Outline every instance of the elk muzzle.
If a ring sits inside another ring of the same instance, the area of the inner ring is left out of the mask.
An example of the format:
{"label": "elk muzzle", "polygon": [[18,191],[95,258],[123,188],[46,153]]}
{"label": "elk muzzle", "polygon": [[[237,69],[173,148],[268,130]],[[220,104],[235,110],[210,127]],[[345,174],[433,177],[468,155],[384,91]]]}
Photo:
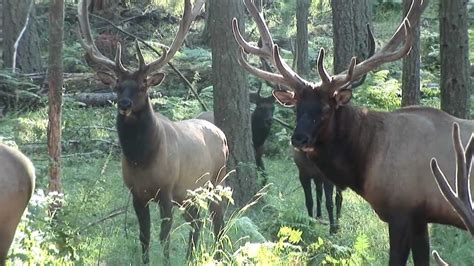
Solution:
{"label": "elk muzzle", "polygon": [[117,104],[118,106],[119,112],[121,115],[128,116],[131,114],[132,110],[132,102],[130,99],[126,98],[122,99],[120,99]]}

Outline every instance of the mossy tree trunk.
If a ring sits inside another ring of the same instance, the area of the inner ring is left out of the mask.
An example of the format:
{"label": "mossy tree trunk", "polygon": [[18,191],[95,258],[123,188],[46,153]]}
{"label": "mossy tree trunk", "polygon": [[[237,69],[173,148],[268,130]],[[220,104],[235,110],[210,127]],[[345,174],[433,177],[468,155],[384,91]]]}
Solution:
{"label": "mossy tree trunk", "polygon": [[467,8],[468,0],[440,1],[439,15],[440,25],[440,46],[441,68],[441,108],[445,111],[457,117],[464,118],[469,118],[470,100],[469,54],[468,25],[468,15]]}
{"label": "mossy tree trunk", "polygon": [[215,122],[217,126],[223,130],[227,137],[230,151],[230,158],[227,169],[231,170],[235,169],[236,173],[229,176],[227,181],[234,191],[234,199],[237,205],[241,206],[246,203],[254,196],[258,189],[256,179],[256,171],[253,147],[251,143],[250,106],[246,75],[243,69],[237,63],[237,45],[232,34],[231,23],[232,18],[236,17],[239,22],[240,29],[244,30],[244,6],[242,1],[228,0],[209,0],[209,24],[211,35],[212,63],[213,72],[214,106]]}

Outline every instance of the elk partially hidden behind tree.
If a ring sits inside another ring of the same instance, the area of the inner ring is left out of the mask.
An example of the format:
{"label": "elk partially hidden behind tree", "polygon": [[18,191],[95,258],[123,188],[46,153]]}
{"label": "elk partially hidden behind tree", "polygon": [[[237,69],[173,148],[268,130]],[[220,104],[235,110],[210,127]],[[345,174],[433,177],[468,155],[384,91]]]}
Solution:
{"label": "elk partially hidden behind tree", "polygon": [[[195,190],[210,182],[215,186],[221,183],[226,173],[226,165],[228,154],[227,142],[223,132],[212,124],[206,121],[195,119],[173,122],[153,110],[149,95],[151,87],[159,85],[165,75],[158,71],[174,56],[183,42],[192,22],[200,12],[204,0],[198,0],[192,5],[190,0],[185,0],[183,14],[177,33],[170,47],[162,46],[162,57],[150,63],[146,64],[137,41],[136,46],[139,65],[138,70],[131,71],[124,67],[121,60],[121,44],[117,44],[115,60],[111,60],[103,55],[96,47],[92,36],[88,17],[87,0],[81,0],[78,7],[82,47],[86,50],[86,57],[95,63],[98,76],[103,83],[113,87],[117,95],[118,110],[116,124],[119,139],[122,149],[122,168],[123,178],[132,195],[134,208],[138,219],[140,231],[140,240],[143,252],[143,263],[149,263],[150,234],[150,224],[149,201],[157,201],[160,207],[161,223],[160,239],[164,248],[165,263],[169,263],[170,233],[172,226],[172,212],[173,204],[182,204],[188,197],[188,190]],[[196,206],[190,204],[185,207],[185,220],[193,226],[189,236],[187,257],[190,258],[198,240],[202,223]],[[223,213],[222,202],[211,202],[210,208],[214,226],[214,235],[218,238],[223,227]]]}
{"label": "elk partially hidden behind tree", "polygon": [[[352,85],[364,75],[385,63],[400,59],[410,51],[412,42],[412,27],[419,23],[421,14],[428,4],[428,0],[414,0],[408,13],[390,40],[372,56],[360,63],[353,57],[347,71],[331,76],[324,66],[324,49],[321,49],[317,62],[318,73],[321,79],[320,83],[313,83],[303,79],[289,67],[285,61],[281,58],[279,48],[274,44],[262,14],[258,12],[252,0],[245,0],[246,6],[256,23],[262,39],[263,47],[258,47],[250,44],[241,36],[236,19],[232,24],[235,37],[241,47],[239,61],[242,67],[252,74],[265,80],[288,86],[293,91],[275,91],[274,94],[278,101],[286,106],[296,106],[296,127],[291,139],[293,147],[306,153],[308,157],[334,184],[343,189],[349,187],[365,199],[375,211],[380,219],[388,223],[390,246],[389,265],[405,265],[411,249],[414,265],[429,265],[430,253],[428,223],[437,223],[451,225],[464,229],[466,226],[441,193],[427,165],[432,156],[436,155],[442,163],[441,167],[453,172],[456,166],[450,162],[450,146],[444,138],[450,133],[453,122],[457,122],[461,127],[461,136],[465,141],[474,130],[474,121],[459,119],[437,109],[425,107],[410,107],[388,112],[379,112],[357,107],[351,105]],[[244,56],[245,52],[265,58],[274,65],[278,73],[268,72],[250,65]],[[456,181],[452,178],[448,178],[451,185]]]}

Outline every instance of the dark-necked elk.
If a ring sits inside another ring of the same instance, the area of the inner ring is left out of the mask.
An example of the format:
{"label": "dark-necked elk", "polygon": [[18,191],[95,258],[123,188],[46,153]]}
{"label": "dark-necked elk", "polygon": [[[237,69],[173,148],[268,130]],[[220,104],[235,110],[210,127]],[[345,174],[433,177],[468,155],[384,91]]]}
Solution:
{"label": "dark-necked elk", "polygon": [[[260,89],[256,92],[250,92],[250,101],[256,104],[256,108],[251,115],[252,143],[254,149],[257,168],[264,171],[265,169],[262,157],[264,152],[264,144],[269,134],[271,128],[274,109],[274,96],[262,97],[260,94]],[[214,115],[212,111],[207,111],[199,114],[196,118],[205,120],[214,123]]]}
{"label": "dark-necked elk", "polygon": [[[470,186],[470,175],[472,166],[472,162],[474,150],[474,135],[471,136],[464,150],[459,130],[459,126],[457,123],[453,123],[453,128],[452,137],[456,160],[456,172],[454,186],[453,188],[450,184],[451,182],[447,179],[445,175],[439,167],[437,160],[434,157],[431,161],[431,168],[436,181],[440,190],[452,207],[457,212],[472,236],[474,236],[474,208]],[[448,264],[442,260],[437,252],[433,250],[433,255],[438,265],[446,266]]]}
{"label": "dark-necked elk", "polygon": [[0,143],[0,265],[5,265],[7,254],[14,237],[16,229],[32,194],[35,184],[35,170],[30,160],[18,150]]}
{"label": "dark-necked elk", "polygon": [[[451,225],[466,229],[464,223],[440,192],[428,166],[431,158],[436,155],[442,169],[454,172],[455,166],[451,159],[450,146],[444,137],[450,134],[452,123],[456,122],[460,125],[461,138],[465,141],[474,130],[474,122],[456,118],[440,110],[424,107],[409,107],[390,112],[378,112],[350,105],[353,82],[384,63],[400,59],[410,51],[412,43],[412,26],[418,23],[422,12],[427,4],[428,0],[414,0],[408,13],[388,43],[372,56],[361,62],[353,58],[347,71],[330,76],[324,66],[324,49],[320,50],[317,66],[321,81],[317,83],[306,81],[291,69],[281,57],[279,49],[275,46],[262,15],[255,6],[252,0],[245,0],[247,8],[256,22],[264,44],[261,48],[250,44],[240,34],[236,20],[232,24],[235,38],[241,47],[239,51],[239,62],[244,69],[263,79],[288,86],[293,91],[275,91],[274,95],[279,102],[287,106],[296,105],[296,127],[291,138],[294,147],[305,152],[310,160],[337,186],[343,189],[348,187],[363,197],[375,211],[380,219],[388,223],[390,246],[389,265],[405,265],[411,249],[415,265],[429,265],[429,248],[428,223],[437,223]],[[278,73],[264,71],[249,64],[244,56],[244,52],[267,58],[277,69]],[[450,178],[446,180],[452,185],[455,178]]]}
{"label": "dark-necked elk", "polygon": [[[169,237],[172,224],[172,208],[174,203],[181,204],[187,197],[187,191],[201,187],[209,181],[216,185],[220,183],[226,173],[226,163],[228,155],[227,141],[222,131],[207,121],[195,119],[173,122],[154,111],[148,95],[150,88],[160,83],[165,75],[158,71],[171,59],[182,44],[192,22],[202,7],[204,0],[197,0],[193,6],[189,0],[184,0],[184,12],[176,36],[169,48],[163,47],[163,54],[158,60],[146,64],[138,44],[136,46],[139,63],[138,71],[131,71],[125,68],[121,61],[121,45],[117,45],[115,60],[107,59],[95,46],[91,32],[87,10],[87,2],[82,0],[78,7],[82,46],[86,51],[86,56],[100,68],[97,73],[102,82],[114,88],[117,95],[118,112],[116,122],[117,131],[123,154],[122,161],[123,180],[133,196],[133,205],[139,222],[140,240],[143,251],[143,262],[149,263],[150,223],[149,202],[153,200],[158,202],[162,219],[160,237],[164,250],[165,262],[169,262]],[[188,258],[190,257],[197,242],[201,225],[198,215],[198,209],[190,204],[185,211],[185,219],[190,222],[193,230],[189,235]],[[213,202],[209,205],[213,218],[215,236],[219,237],[223,224],[223,210],[220,203]]]}
{"label": "dark-necked elk", "polygon": [[[304,191],[305,199],[305,203],[309,216],[313,218],[313,201],[311,183],[312,180],[315,184],[316,196],[316,218],[322,218],[321,206],[322,196],[324,187],[325,202],[330,226],[330,233],[336,233],[338,229],[338,221],[340,217],[343,197],[342,196],[342,190],[336,187],[336,194],[335,198],[336,208],[336,219],[334,219],[333,208],[333,200],[334,184],[324,177],[324,175],[312,161],[307,157],[305,152],[295,149],[293,153],[294,162],[297,166],[299,174],[299,179]],[[367,26],[368,38],[367,40],[368,50],[368,57],[372,56],[375,52],[375,40],[368,24]],[[352,86],[354,88],[363,84],[367,75],[363,75],[361,79],[353,83]],[[271,69],[268,66],[267,69]]]}

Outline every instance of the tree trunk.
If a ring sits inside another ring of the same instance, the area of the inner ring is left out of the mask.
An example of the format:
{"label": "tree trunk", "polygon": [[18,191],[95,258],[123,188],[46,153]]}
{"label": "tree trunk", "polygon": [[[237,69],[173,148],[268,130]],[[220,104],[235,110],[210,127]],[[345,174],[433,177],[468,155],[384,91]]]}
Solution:
{"label": "tree trunk", "polygon": [[353,21],[354,43],[354,55],[361,59],[361,60],[366,58],[368,54],[368,47],[367,42],[368,34],[366,26],[367,24],[371,24],[372,18],[372,4],[373,4],[371,0],[352,0],[352,17]]}
{"label": "tree trunk", "polygon": [[[413,41],[412,48],[409,55],[405,56],[403,60],[402,90],[402,98],[401,105],[403,106],[416,105],[420,104],[420,61],[420,24],[418,24],[412,29],[413,33]],[[408,12],[412,2],[412,0],[404,0],[404,15]]]}
{"label": "tree trunk", "polygon": [[440,25],[440,46],[441,68],[441,108],[445,111],[457,117],[464,118],[469,118],[470,87],[469,68],[468,24],[468,15],[467,8],[468,0],[451,0],[449,1],[440,1],[439,15]]}
{"label": "tree trunk", "polygon": [[297,0],[296,14],[297,22],[296,50],[296,59],[297,73],[303,76],[307,76],[309,73],[309,66],[308,43],[308,18],[309,14],[310,0]]}
{"label": "tree trunk", "polygon": [[60,192],[62,188],[60,176],[61,134],[61,112],[62,98],[63,76],[62,51],[63,39],[64,33],[63,29],[64,21],[64,0],[50,0],[49,24],[50,24],[49,36],[48,77],[49,90],[48,101],[49,106],[48,113],[49,120],[47,133],[48,143],[48,153],[50,158],[49,173],[50,178],[49,183],[49,192],[55,191]]}
{"label": "tree trunk", "polygon": [[[28,16],[30,17],[25,31],[19,43],[16,58],[16,67],[24,73],[34,72],[38,72],[42,70],[42,65],[40,53],[39,41],[37,25],[34,18],[35,14],[35,9],[33,0],[3,0],[3,8],[0,10],[3,14],[3,36],[5,37],[3,40],[3,60],[4,66],[10,68],[13,66],[14,47],[15,42],[24,26]],[[31,9],[30,8],[31,3],[33,5]]]}
{"label": "tree trunk", "polygon": [[334,73],[339,73],[347,69],[349,65],[351,59],[354,55],[354,28],[352,8],[352,2],[345,0],[331,0],[333,20],[333,26],[334,64]]}
{"label": "tree trunk", "polygon": [[233,17],[238,18],[240,29],[244,29],[244,7],[242,1],[228,0],[210,0],[209,15],[209,25],[212,36],[211,41],[214,96],[214,109],[216,125],[223,130],[227,137],[230,151],[230,158],[227,169],[236,169],[236,174],[231,174],[227,180],[234,191],[234,200],[238,206],[242,206],[252,198],[257,191],[256,172],[253,148],[251,142],[250,113],[250,104],[246,76],[243,69],[237,64],[237,44],[234,39],[230,25]]}

